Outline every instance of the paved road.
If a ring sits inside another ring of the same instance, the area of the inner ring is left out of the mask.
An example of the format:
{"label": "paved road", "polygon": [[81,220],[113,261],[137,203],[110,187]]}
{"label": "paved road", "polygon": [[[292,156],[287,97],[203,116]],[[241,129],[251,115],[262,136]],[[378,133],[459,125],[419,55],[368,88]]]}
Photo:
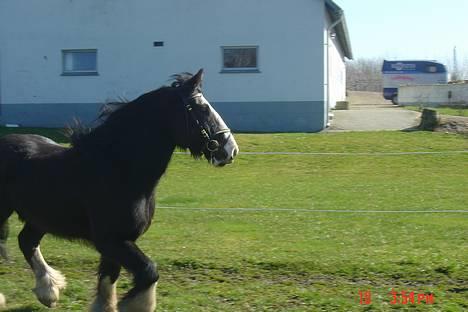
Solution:
{"label": "paved road", "polygon": [[376,94],[354,93],[349,96],[350,106],[350,110],[337,110],[333,111],[334,115],[329,130],[360,131],[395,130],[400,130],[412,128],[418,125],[420,113],[403,109],[392,105],[390,101],[380,100],[376,100]]}

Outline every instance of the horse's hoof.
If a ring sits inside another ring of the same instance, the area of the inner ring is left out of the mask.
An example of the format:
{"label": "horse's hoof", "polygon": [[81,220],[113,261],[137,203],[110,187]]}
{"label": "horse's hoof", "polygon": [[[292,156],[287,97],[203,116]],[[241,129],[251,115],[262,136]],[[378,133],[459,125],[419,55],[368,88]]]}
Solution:
{"label": "horse's hoof", "polygon": [[145,290],[131,297],[124,298],[118,305],[119,312],[154,312],[156,308],[156,290],[157,282]]}
{"label": "horse's hoof", "polygon": [[60,291],[66,287],[66,283],[65,278],[60,272],[53,269],[47,266],[47,274],[43,275],[42,277],[36,278],[36,286],[33,290],[38,300],[44,305],[50,308],[55,307],[56,303],[59,299]]}
{"label": "horse's hoof", "polygon": [[89,312],[119,312],[117,309],[116,304],[103,304],[102,302],[96,301],[95,301],[92,305],[89,310]]}
{"label": "horse's hoof", "polygon": [[38,300],[44,305],[50,308],[51,308],[55,307],[57,302],[59,298],[59,289],[56,287],[43,287],[39,288],[32,289],[35,294]]}

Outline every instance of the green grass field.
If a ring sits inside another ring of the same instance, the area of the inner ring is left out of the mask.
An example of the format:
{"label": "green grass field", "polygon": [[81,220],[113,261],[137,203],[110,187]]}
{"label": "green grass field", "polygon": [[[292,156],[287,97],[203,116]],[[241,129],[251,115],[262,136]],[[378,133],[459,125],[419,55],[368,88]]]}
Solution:
{"label": "green grass field", "polygon": [[[196,161],[183,154],[176,154],[158,189],[158,207],[153,226],[139,241],[141,248],[158,264],[161,277],[158,289],[158,311],[467,311],[468,304],[468,153],[450,153],[468,150],[468,142],[462,135],[422,132],[363,132],[359,133],[286,134],[242,134],[236,136],[242,152],[294,152],[325,153],[310,155],[274,155],[240,154],[233,165],[222,168],[212,168],[204,161]],[[68,277],[68,286],[61,297],[58,311],[84,311],[91,300],[95,285],[98,256],[92,249],[46,236],[40,248],[51,265],[63,272]],[[30,288],[34,287],[33,277],[17,247],[16,236],[22,225],[12,217],[12,236],[8,243],[13,261],[0,264],[0,291],[7,296],[9,311],[48,311],[35,300]],[[434,294],[434,304],[392,304],[391,289],[419,294]],[[372,304],[368,306],[360,304],[359,291],[371,291]],[[121,294],[130,287],[129,277],[124,273],[118,287]],[[68,141],[53,130],[44,130],[63,144]],[[439,154],[385,154],[391,152],[444,152]],[[16,130],[0,128],[0,134]]]}
{"label": "green grass field", "polygon": [[[466,108],[457,108],[443,107],[439,107],[434,109],[440,114],[444,115],[457,116],[468,117],[468,109]],[[405,106],[404,108],[409,110],[418,111],[422,111],[423,106]]]}

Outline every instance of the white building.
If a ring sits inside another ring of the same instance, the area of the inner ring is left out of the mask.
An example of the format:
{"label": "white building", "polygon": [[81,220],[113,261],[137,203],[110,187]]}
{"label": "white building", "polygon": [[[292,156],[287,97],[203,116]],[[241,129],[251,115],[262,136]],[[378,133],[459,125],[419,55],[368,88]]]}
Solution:
{"label": "white building", "polygon": [[339,100],[345,100],[345,58],[352,59],[352,53],[343,11],[331,0],[205,0],[201,1],[185,0],[67,0],[0,0],[0,124],[18,124],[22,126],[62,126],[71,122],[74,116],[86,122],[94,120],[102,103],[122,97],[129,99],[166,84],[172,74],[188,71],[194,72],[201,68],[205,69],[204,93],[234,130],[267,132],[272,131],[319,131],[327,126],[329,109]]}

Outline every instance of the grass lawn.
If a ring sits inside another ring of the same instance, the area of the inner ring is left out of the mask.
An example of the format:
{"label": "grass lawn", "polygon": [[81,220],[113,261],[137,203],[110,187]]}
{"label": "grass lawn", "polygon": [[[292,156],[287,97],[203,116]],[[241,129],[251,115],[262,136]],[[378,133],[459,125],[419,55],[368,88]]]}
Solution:
{"label": "grass lawn", "polygon": [[[398,155],[364,154],[394,152],[444,152],[468,150],[468,142],[464,137],[452,134],[421,132],[362,132],[356,133],[290,134],[241,134],[236,136],[242,152],[280,151],[334,153],[321,155],[270,155],[240,154],[234,164],[221,169],[211,167],[204,161],[196,161],[184,154],[176,154],[158,189],[158,206],[153,226],[139,241],[141,248],[158,263],[161,277],[158,290],[158,311],[468,311],[468,213],[428,213],[423,211],[467,210],[468,194],[468,153]],[[61,297],[57,311],[84,311],[93,294],[98,256],[92,249],[47,236],[41,245],[45,258],[68,277],[68,286]],[[0,264],[0,290],[8,298],[10,311],[48,311],[35,300],[30,288],[34,287],[33,277],[18,249],[15,237],[22,227],[16,218],[12,218],[12,238],[8,243],[13,261]],[[392,290],[416,293],[416,304],[392,304]],[[434,305],[417,304],[417,294],[434,294]],[[371,291],[372,306],[360,305],[359,291]],[[118,285],[120,294],[130,287],[130,279],[125,273]],[[314,210],[344,210],[352,212],[314,212]],[[62,136],[52,136],[63,144],[68,141]],[[0,134],[16,130],[0,128]],[[168,207],[201,208],[207,209],[181,209]],[[47,134],[55,135],[54,130],[47,130]],[[370,211],[394,211],[386,213]]]}
{"label": "grass lawn", "polygon": [[[468,109],[466,108],[456,108],[444,107],[440,107],[438,108],[434,108],[438,113],[444,115],[457,116],[468,117]],[[416,111],[422,111],[422,107],[416,106],[404,106],[405,109]]]}

